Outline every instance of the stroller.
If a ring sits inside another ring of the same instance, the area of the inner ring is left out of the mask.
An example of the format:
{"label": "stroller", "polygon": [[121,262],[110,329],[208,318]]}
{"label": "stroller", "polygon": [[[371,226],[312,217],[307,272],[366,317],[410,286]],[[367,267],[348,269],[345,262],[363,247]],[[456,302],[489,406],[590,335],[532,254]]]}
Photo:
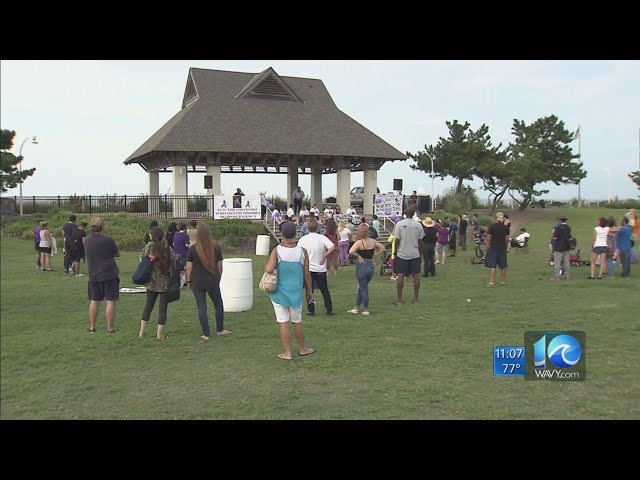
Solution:
{"label": "stroller", "polygon": [[485,235],[486,231],[480,228],[479,232],[474,233],[475,252],[475,256],[471,257],[470,261],[472,265],[479,264],[484,264],[485,258]]}
{"label": "stroller", "polygon": [[380,275],[392,275],[393,273],[393,266],[392,264],[393,260],[391,259],[391,255],[387,255],[386,250],[382,255],[382,259],[380,269]]}

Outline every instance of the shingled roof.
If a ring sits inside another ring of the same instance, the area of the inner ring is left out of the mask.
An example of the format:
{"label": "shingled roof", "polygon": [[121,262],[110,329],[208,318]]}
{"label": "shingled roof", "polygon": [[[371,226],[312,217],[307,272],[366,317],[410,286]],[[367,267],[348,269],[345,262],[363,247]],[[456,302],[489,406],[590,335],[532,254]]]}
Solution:
{"label": "shingled roof", "polygon": [[250,154],[288,154],[294,156],[314,155],[319,156],[370,158],[383,162],[389,160],[405,160],[406,156],[353,119],[338,109],[321,80],[295,77],[280,77],[271,67],[259,74],[191,68],[189,72],[182,109],[125,160],[125,164],[140,163],[143,157],[156,152],[200,152],[221,153],[242,152]]}

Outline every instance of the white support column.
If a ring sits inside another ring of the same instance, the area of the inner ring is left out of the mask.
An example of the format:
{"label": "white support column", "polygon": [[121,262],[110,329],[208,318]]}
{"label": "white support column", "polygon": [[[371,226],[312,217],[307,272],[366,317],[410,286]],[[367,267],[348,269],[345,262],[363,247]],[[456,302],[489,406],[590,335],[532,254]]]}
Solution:
{"label": "white support column", "polygon": [[207,203],[207,208],[211,216],[214,210],[213,195],[221,195],[221,167],[218,165],[207,165],[207,169],[206,173],[208,176],[212,176],[212,188],[207,190],[207,196],[209,197]]}
{"label": "white support column", "polygon": [[187,202],[186,195],[188,195],[188,184],[187,167],[183,165],[173,167],[173,200],[172,198],[173,206],[173,218],[187,218],[188,214]]}
{"label": "white support column", "polygon": [[287,184],[287,207],[291,204],[293,204],[293,193],[299,185],[298,180],[298,173],[297,166],[298,168],[298,163],[296,159],[289,159],[288,163]]}
{"label": "white support column", "polygon": [[148,212],[151,216],[155,217],[159,215],[160,208],[159,197],[159,171],[148,171],[148,182],[149,180],[148,192],[149,196],[148,201]]}
{"label": "white support column", "polygon": [[322,190],[322,167],[313,167],[311,175],[311,186],[310,197],[307,197],[304,202],[309,203],[308,208],[310,208],[314,204],[318,204],[320,209],[323,201]]}
{"label": "white support column", "polygon": [[368,220],[374,212],[374,204],[373,200],[374,196],[377,192],[377,170],[375,165],[371,165],[366,167],[364,171],[364,187],[363,208],[363,212]]}
{"label": "white support column", "polygon": [[337,161],[336,165],[337,167],[337,196],[336,200],[342,211],[346,211],[350,205],[350,192],[351,188],[350,181],[351,173],[350,166],[350,162],[341,161]]}

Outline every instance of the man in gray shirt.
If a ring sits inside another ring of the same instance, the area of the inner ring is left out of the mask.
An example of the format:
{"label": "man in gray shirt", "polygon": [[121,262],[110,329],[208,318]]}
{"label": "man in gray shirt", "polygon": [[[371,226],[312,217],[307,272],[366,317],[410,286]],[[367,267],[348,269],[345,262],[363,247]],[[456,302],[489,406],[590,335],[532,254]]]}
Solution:
{"label": "man in gray shirt", "polygon": [[294,189],[293,196],[293,201],[294,215],[297,216],[302,207],[302,202],[305,196],[304,192],[301,189],[299,185],[295,191]]}
{"label": "man in gray shirt", "polygon": [[406,218],[397,223],[393,231],[393,235],[396,239],[396,256],[394,264],[394,272],[399,275],[396,281],[397,291],[397,298],[394,302],[395,306],[402,304],[402,294],[405,275],[413,275],[414,297],[413,303],[418,303],[418,294],[420,286],[420,255],[419,242],[424,236],[424,231],[420,222],[416,222],[413,218],[415,211],[415,207],[409,206],[406,211]]}

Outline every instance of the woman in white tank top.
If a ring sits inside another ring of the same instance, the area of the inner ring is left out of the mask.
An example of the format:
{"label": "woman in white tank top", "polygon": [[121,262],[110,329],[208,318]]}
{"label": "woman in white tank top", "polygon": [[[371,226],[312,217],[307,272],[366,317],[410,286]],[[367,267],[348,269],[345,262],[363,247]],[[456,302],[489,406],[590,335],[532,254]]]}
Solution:
{"label": "woman in white tank top", "polygon": [[48,224],[46,222],[42,224],[40,235],[41,240],[40,241],[39,248],[41,259],[42,271],[46,271],[50,272],[54,270],[51,269],[51,261],[52,243],[53,245],[51,234],[48,228]]}
{"label": "woman in white tank top", "polygon": [[599,256],[600,266],[600,270],[598,279],[602,279],[606,275],[607,269],[607,262],[608,248],[607,237],[609,233],[608,220],[603,217],[598,219],[598,224],[594,229],[593,241],[591,259],[591,272],[588,279],[594,279],[596,265],[596,261]]}

